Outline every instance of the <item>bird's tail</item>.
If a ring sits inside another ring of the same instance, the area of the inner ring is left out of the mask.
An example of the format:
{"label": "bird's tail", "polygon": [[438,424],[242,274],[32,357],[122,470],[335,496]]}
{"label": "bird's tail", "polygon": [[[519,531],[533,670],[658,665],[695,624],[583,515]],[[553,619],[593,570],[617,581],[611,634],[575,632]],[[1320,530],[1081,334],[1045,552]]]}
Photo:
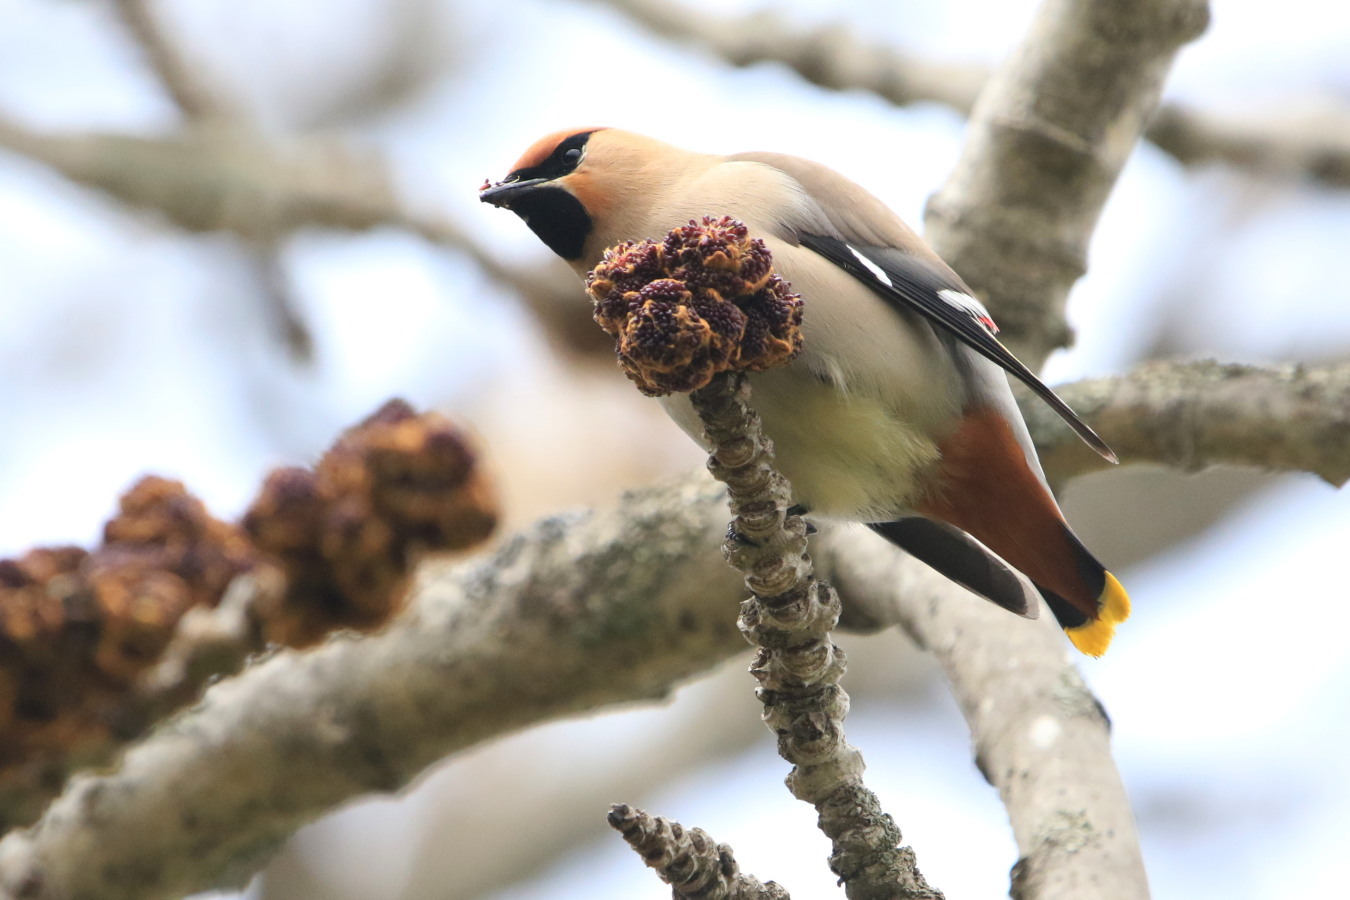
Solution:
{"label": "bird's tail", "polygon": [[1032,581],[1078,650],[1097,657],[1106,652],[1117,624],[1129,617],[1130,600],[1117,579],[1087,550],[1069,528],[1047,486],[1029,464],[1006,419],[993,409],[972,410],[952,437],[943,445],[941,470],[934,487],[916,508],[923,514],[962,529]]}
{"label": "bird's tail", "polygon": [[[1051,556],[1058,557],[1058,564],[1023,565],[1036,570],[1041,580],[1016,574],[1009,563],[963,531],[942,522],[917,517],[870,525],[873,530],[953,581],[1006,609],[1032,619],[1036,614],[1035,587],[1075,646],[1086,655],[1102,656],[1110,644],[1116,625],[1127,618],[1130,611],[1130,599],[1117,579],[1084,547],[1064,522],[1059,522],[1058,548],[1052,548]],[[1056,584],[1054,589],[1046,586],[1047,580]],[[1045,556],[1043,544],[1038,556]]]}

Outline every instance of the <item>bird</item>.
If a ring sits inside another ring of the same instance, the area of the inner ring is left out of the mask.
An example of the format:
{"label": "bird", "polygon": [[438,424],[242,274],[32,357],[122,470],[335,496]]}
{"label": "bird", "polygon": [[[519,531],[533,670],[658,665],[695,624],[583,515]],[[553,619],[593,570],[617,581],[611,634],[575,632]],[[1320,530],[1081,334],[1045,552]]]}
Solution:
{"label": "bird", "polygon": [[[1128,593],[1071,530],[1048,485],[1007,376],[1022,381],[1102,457],[1117,462],[1110,448],[998,340],[996,323],[970,287],[881,200],[841,174],[819,163],[777,152],[748,152],[724,156],[686,150],[621,128],[587,127],[552,132],[530,145],[502,181],[480,187],[480,201],[512,211],[583,279],[619,242],[653,239],[702,216],[732,216],[767,245],[776,271],[802,296],[804,349],[791,363],[750,376],[754,402],[800,511],[813,517],[861,523],[959,585],[1021,616],[1036,618],[1041,598],[1079,651],[1100,657],[1131,610]],[[686,393],[660,398],[666,412],[693,440],[703,443],[701,422]]]}

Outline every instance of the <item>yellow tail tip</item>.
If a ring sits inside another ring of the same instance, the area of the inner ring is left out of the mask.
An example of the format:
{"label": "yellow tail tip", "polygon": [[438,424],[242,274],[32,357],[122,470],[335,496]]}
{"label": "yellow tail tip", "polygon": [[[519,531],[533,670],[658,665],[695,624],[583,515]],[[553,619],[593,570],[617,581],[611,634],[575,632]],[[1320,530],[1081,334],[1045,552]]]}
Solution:
{"label": "yellow tail tip", "polygon": [[1130,616],[1131,608],[1128,595],[1117,579],[1109,571],[1105,573],[1105,583],[1098,601],[1098,618],[1081,626],[1066,629],[1066,633],[1076,648],[1082,653],[1095,657],[1101,657],[1108,649],[1114,634],[1116,624],[1123,622]]}

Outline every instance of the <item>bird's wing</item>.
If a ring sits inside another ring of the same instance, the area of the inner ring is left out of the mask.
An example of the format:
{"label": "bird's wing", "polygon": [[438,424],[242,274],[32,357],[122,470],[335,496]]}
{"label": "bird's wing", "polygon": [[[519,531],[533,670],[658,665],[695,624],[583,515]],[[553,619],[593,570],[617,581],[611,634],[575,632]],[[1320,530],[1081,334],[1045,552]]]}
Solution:
{"label": "bird's wing", "polygon": [[1062,400],[997,339],[995,321],[966,284],[888,208],[866,190],[822,165],[780,154],[752,153],[739,155],[733,159],[760,162],[780,169],[798,181],[810,202],[798,210],[798,221],[783,222],[784,238],[818,253],[858,280],[897,310],[915,313],[1019,379],[1066,421],[1085,443],[1111,463],[1118,459],[1104,441]]}
{"label": "bird's wing", "polygon": [[858,246],[836,237],[803,233],[798,236],[801,244],[823,256],[866,285],[893,307],[917,313],[1023,382],[1069,424],[1085,443],[1108,461],[1117,462],[1115,455],[1100,437],[1062,400],[996,338],[997,328],[984,306],[963,287],[952,284],[926,260],[889,247]]}

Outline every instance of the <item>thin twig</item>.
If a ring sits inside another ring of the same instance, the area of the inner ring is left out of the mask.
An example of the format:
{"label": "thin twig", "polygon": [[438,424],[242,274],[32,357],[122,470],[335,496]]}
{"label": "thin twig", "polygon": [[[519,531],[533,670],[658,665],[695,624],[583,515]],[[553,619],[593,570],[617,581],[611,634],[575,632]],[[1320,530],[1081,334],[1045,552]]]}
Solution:
{"label": "thin twig", "polygon": [[278,243],[274,241],[246,247],[269,318],[269,329],[278,343],[284,346],[293,362],[304,365],[311,364],[315,356],[315,340],[313,332],[297,305],[293,286],[287,274]]}
{"label": "thin twig", "polygon": [[653,816],[624,804],[614,804],[608,814],[608,823],[619,832],[650,868],[655,869],[662,880],[671,885],[676,900],[791,900],[788,891],[773,882],[763,883],[752,876],[741,874],[729,845],[716,843],[703,829],[684,829],[678,822]]}
{"label": "thin twig", "polygon": [[115,7],[140,46],[160,81],[186,118],[194,122],[239,121],[240,113],[223,95],[209,84],[200,65],[190,65],[174,40],[169,35],[154,9],[153,0],[115,0]]}

